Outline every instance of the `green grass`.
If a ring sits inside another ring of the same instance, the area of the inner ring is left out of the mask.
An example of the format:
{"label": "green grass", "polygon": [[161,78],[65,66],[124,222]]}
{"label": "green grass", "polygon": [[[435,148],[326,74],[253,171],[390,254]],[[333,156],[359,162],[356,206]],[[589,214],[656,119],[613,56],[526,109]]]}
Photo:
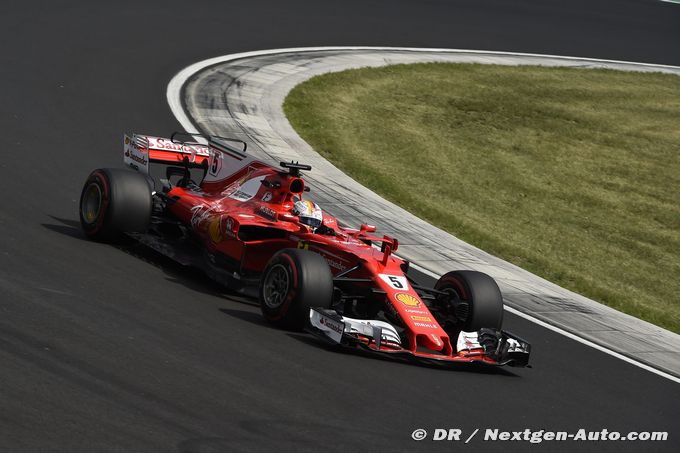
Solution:
{"label": "green grass", "polygon": [[427,221],[476,246],[558,284],[620,310],[680,333],[680,77],[661,74],[626,73],[608,70],[457,64],[418,64],[354,70],[318,76],[294,88],[283,107],[293,126],[317,151],[361,183]]}

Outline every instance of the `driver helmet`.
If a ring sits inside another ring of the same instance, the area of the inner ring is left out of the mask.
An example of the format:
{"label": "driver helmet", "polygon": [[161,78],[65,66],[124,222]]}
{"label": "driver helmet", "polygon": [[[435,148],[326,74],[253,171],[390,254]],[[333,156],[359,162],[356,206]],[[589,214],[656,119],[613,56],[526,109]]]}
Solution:
{"label": "driver helmet", "polygon": [[322,223],[323,215],[322,211],[318,205],[310,201],[304,200],[300,200],[294,203],[293,214],[299,216],[299,221],[304,224],[314,229],[318,228]]}

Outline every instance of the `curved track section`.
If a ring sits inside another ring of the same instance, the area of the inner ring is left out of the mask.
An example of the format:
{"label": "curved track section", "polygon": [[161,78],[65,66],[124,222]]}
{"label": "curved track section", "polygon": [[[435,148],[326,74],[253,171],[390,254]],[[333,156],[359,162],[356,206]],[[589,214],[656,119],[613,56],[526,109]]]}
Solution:
{"label": "curved track section", "polygon": [[[166,84],[180,68],[212,56],[277,47],[360,44],[494,49],[680,64],[680,12],[676,5],[648,0],[529,1],[347,0],[340,2],[253,0],[246,2],[119,1],[115,2],[5,0],[0,5],[0,36],[4,43],[2,72],[0,194],[0,452],[174,452],[189,453],[253,451],[450,451],[463,445],[410,440],[414,428],[458,427],[471,434],[475,428],[572,430],[669,431],[669,441],[653,443],[544,443],[536,448],[547,451],[678,451],[679,388],[675,384],[513,316],[507,316],[508,328],[525,334],[536,346],[534,368],[510,373],[450,372],[331,352],[304,337],[272,329],[262,323],[259,309],[212,285],[208,280],[135,247],[118,248],[85,241],[77,225],[77,200],[84,177],[96,166],[121,166],[120,135],[126,130],[164,134],[179,128],[165,101]],[[526,451],[526,443],[486,443],[475,437],[467,448],[492,451]]]}
{"label": "curved track section", "polygon": [[594,344],[651,370],[664,370],[660,374],[680,383],[680,336],[597,303],[553,284],[486,253],[423,221],[357,183],[324,159],[296,134],[286,119],[281,107],[288,92],[296,85],[318,74],[360,67],[437,61],[463,63],[560,66],[668,73],[680,76],[680,67],[566,57],[445,49],[387,48],[351,48],[312,48],[271,50],[224,56],[197,63],[178,73],[168,86],[168,102],[185,129],[223,136],[233,136],[255,144],[252,154],[275,165],[284,160],[293,160],[312,164],[314,169],[307,177],[314,189],[311,196],[333,215],[348,224],[356,226],[363,222],[378,225],[401,242],[399,255],[423,267],[423,271],[434,278],[454,269],[473,269],[491,274],[500,285],[507,305],[530,319],[537,319],[584,339],[589,344]]}

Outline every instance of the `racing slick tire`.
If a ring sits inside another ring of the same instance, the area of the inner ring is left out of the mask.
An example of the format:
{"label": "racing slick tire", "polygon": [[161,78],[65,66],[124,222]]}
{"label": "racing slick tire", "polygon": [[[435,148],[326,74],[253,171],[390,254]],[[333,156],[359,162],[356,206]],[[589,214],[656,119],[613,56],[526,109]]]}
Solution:
{"label": "racing slick tire", "polygon": [[285,249],[278,252],[272,257],[264,271],[260,283],[259,298],[262,312],[265,319],[272,324],[282,328],[299,331],[303,329],[309,320],[310,307],[330,308],[332,302],[333,286],[333,278],[329,267],[323,257],[316,253],[307,250],[297,249]]}
{"label": "racing slick tire", "polygon": [[499,287],[493,278],[486,274],[475,271],[462,270],[449,272],[442,276],[435,285],[433,289],[445,292],[446,296],[439,297],[437,301],[438,307],[438,320],[448,333],[457,335],[460,331],[473,332],[485,328],[497,330],[501,329],[503,318],[503,300]]}
{"label": "racing slick tire", "polygon": [[100,241],[113,241],[119,238],[123,233],[132,232],[144,232],[148,228],[152,211],[152,199],[150,186],[145,176],[134,171],[122,169],[97,169],[91,173],[84,184],[80,199],[80,220],[82,228],[87,237]]}

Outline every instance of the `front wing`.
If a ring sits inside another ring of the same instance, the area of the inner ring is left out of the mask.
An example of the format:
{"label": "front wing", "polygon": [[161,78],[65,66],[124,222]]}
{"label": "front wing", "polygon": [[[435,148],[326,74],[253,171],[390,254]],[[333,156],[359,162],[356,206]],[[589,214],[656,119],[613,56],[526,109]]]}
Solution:
{"label": "front wing", "polygon": [[522,367],[528,366],[531,347],[529,343],[505,331],[492,331],[486,328],[479,332],[461,332],[456,342],[456,351],[452,355],[438,354],[434,351],[410,350],[402,346],[400,337],[395,328],[386,322],[377,320],[360,320],[341,316],[333,310],[311,308],[307,330],[314,335],[332,344],[366,351],[417,362],[444,365],[448,364],[475,363],[487,365]]}

